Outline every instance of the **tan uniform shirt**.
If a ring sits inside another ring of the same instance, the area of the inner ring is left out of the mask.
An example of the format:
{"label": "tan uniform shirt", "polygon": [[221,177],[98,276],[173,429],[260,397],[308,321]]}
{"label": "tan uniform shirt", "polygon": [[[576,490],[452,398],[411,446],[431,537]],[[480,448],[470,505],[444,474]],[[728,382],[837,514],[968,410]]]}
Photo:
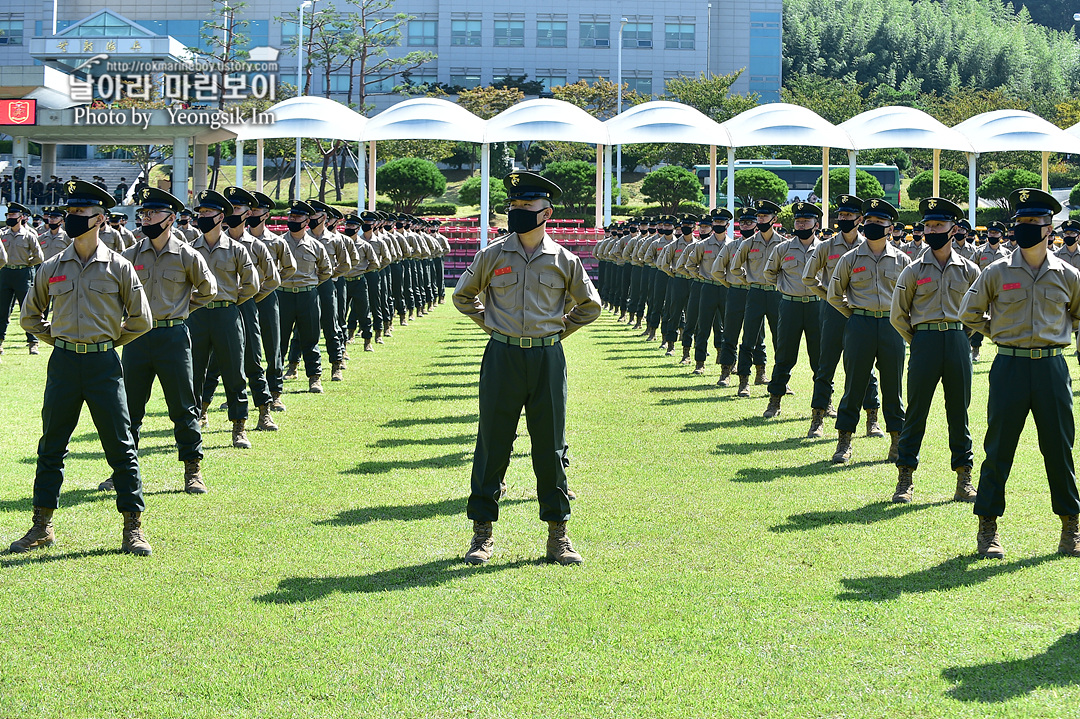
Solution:
{"label": "tan uniform shirt", "polygon": [[634,255],[640,243],[645,238],[637,232],[629,236],[628,240],[624,246],[622,252],[622,259],[632,264],[636,264],[634,261]]}
{"label": "tan uniform shirt", "polygon": [[348,277],[358,277],[370,271],[378,269],[378,261],[373,245],[357,235],[351,238],[348,238],[354,248],[356,260],[350,270]]}
{"label": "tan uniform shirt", "polygon": [[283,238],[288,245],[295,262],[296,269],[292,276],[282,281],[282,287],[289,288],[299,288],[315,286],[329,279],[332,275],[332,269],[330,257],[322,243],[315,241],[306,231],[301,240],[297,241],[289,232]]}
{"label": "tan uniform shirt", "polygon": [[707,274],[716,260],[723,246],[714,233],[710,233],[704,238],[693,244],[685,253],[686,257],[683,262],[683,269],[686,274],[696,280],[704,280],[713,281],[711,275]]}
{"label": "tan uniform shirt", "polygon": [[928,251],[901,272],[895,287],[891,304],[890,319],[892,325],[909,344],[918,324],[930,322],[960,322],[960,306],[966,293],[979,275],[979,269],[974,263],[953,251],[943,269],[931,251]]}
{"label": "tan uniform shirt", "polygon": [[915,241],[903,243],[900,248],[913,262],[920,256],[927,246],[925,242],[916,243]]}
{"label": "tan uniform shirt", "polygon": [[3,245],[7,254],[7,265],[12,266],[34,266],[42,264],[44,257],[39,241],[29,228],[23,227],[16,231],[11,228],[4,226],[0,236],[0,241]]}
{"label": "tan uniform shirt", "polygon": [[124,236],[117,229],[106,223],[99,231],[99,241],[110,249],[118,253],[122,253],[127,247]]}
{"label": "tan uniform shirt", "polygon": [[1080,244],[1074,244],[1071,248],[1067,245],[1062,245],[1055,253],[1058,258],[1075,268],[1080,269]]}
{"label": "tan uniform shirt", "polygon": [[670,276],[676,276],[676,266],[682,255],[694,240],[693,235],[682,235],[677,233],[673,235],[674,239],[657,255],[656,267]]}
{"label": "tan uniform shirt", "polygon": [[962,322],[971,329],[983,334],[999,345],[1031,349],[1069,345],[1072,333],[1080,322],[1080,273],[1049,251],[1042,266],[1036,272],[1028,266],[1019,250],[1006,260],[996,262],[987,267],[967,292],[960,308]]}
{"label": "tan uniform shirt", "polygon": [[645,253],[643,260],[645,264],[658,269],[658,259],[667,247],[675,241],[674,235],[668,235],[658,234],[656,239],[648,248]]}
{"label": "tan uniform shirt", "polygon": [[646,254],[649,248],[657,239],[658,235],[655,233],[642,234],[640,240],[635,249],[631,260],[636,264],[643,266],[647,266],[645,260]]}
{"label": "tan uniform shirt", "polygon": [[186,225],[174,225],[174,227],[183,237],[186,242],[191,243],[200,236],[199,230],[191,225],[190,222]]}
{"label": "tan uniform shirt", "polygon": [[803,279],[804,284],[823,299],[827,299],[828,287],[837,263],[842,256],[860,245],[864,240],[861,234],[857,234],[855,242],[850,245],[843,240],[842,234],[838,233],[827,242],[823,242],[817,246],[804,268]]}
{"label": "tan uniform shirt", "polygon": [[1003,241],[994,249],[987,243],[981,246],[974,256],[973,260],[979,267],[981,271],[983,269],[993,262],[1003,258],[1008,257],[1011,253]]}
{"label": "tan uniform shirt", "polygon": [[323,245],[332,262],[332,278],[344,277],[351,268],[351,259],[347,245],[337,233],[326,230],[318,237],[309,232],[309,237]]}
{"label": "tan uniform shirt", "polygon": [[99,242],[94,253],[84,266],[73,245],[42,264],[36,274],[33,286],[23,306],[20,321],[22,328],[47,344],[54,345],[57,338],[66,342],[91,344],[113,341],[117,346],[125,344],[151,329],[151,309],[137,274],[128,261]]}
{"label": "tan uniform shirt", "polygon": [[902,270],[910,264],[910,259],[891,243],[887,243],[880,257],[874,257],[867,244],[863,244],[842,256],[837,263],[828,291],[827,301],[845,316],[850,317],[853,309],[872,311],[890,311],[894,288]]}
{"label": "tan uniform shirt", "polygon": [[[579,258],[546,236],[531,257],[527,257],[515,232],[477,252],[473,261],[460,278],[453,294],[454,306],[490,333],[496,331],[507,336],[541,338],[556,334],[564,337],[597,319],[601,312],[600,299]],[[477,298],[484,292],[484,303]]]}
{"label": "tan uniform shirt", "polygon": [[0,242],[0,268],[4,267],[7,262],[7,253],[4,245]]}
{"label": "tan uniform shirt", "polygon": [[254,237],[264,244],[274,258],[279,274],[279,278],[283,281],[291,277],[296,272],[296,265],[288,244],[281,236],[264,228],[262,234]]}
{"label": "tan uniform shirt", "polygon": [[126,247],[129,248],[135,245],[137,241],[132,232],[125,227],[121,226],[118,229],[124,240]]}
{"label": "tan uniform shirt", "polygon": [[216,297],[217,283],[203,256],[189,245],[171,236],[159,255],[149,239],[145,239],[127,250],[123,255],[133,266],[142,284],[150,306],[153,320],[157,321],[179,319],[186,319],[191,311],[204,306]]}
{"label": "tan uniform shirt", "polygon": [[230,238],[223,231],[217,243],[211,248],[204,235],[191,244],[192,248],[200,253],[214,276],[217,284],[217,291],[212,301],[230,301],[240,305],[253,297],[259,292],[260,279],[252,259],[244,245]]}
{"label": "tan uniform shirt", "polygon": [[965,258],[974,261],[976,250],[975,246],[970,242],[966,242],[961,246],[954,241],[953,250]]}
{"label": "tan uniform shirt", "polygon": [[802,279],[806,264],[820,243],[815,235],[806,246],[796,237],[776,245],[771,251],[764,269],[766,283],[774,286],[782,293],[790,296],[801,297],[814,295],[811,289],[806,286]]}
{"label": "tan uniform shirt", "polygon": [[385,240],[372,231],[369,235],[362,238],[372,246],[378,261],[376,269],[380,270],[388,266],[392,260],[391,250]]}
{"label": "tan uniform shirt", "polygon": [[770,285],[765,275],[765,266],[769,255],[775,247],[788,240],[773,229],[771,239],[767,242],[759,231],[741,242],[738,247],[730,262],[731,266],[735,269],[741,268],[749,284]]}
{"label": "tan uniform shirt", "polygon": [[726,286],[744,288],[748,287],[749,283],[745,276],[742,266],[737,268],[732,265],[732,261],[742,241],[738,239],[734,239],[725,243],[720,255],[713,268],[712,277]]}
{"label": "tan uniform shirt", "polygon": [[50,231],[39,234],[38,241],[42,251],[44,259],[48,259],[60,253],[73,242],[61,228],[55,235]]}
{"label": "tan uniform shirt", "polygon": [[241,243],[249,253],[257,271],[259,280],[259,289],[255,296],[255,301],[259,302],[276,290],[281,284],[281,276],[274,256],[269,249],[262,241],[255,238],[245,230],[237,241]]}
{"label": "tan uniform shirt", "polygon": [[677,255],[672,264],[672,268],[677,276],[690,279],[694,279],[686,270],[686,262],[689,255],[701,241],[693,235],[686,235],[690,242],[684,246],[680,252],[676,253]]}

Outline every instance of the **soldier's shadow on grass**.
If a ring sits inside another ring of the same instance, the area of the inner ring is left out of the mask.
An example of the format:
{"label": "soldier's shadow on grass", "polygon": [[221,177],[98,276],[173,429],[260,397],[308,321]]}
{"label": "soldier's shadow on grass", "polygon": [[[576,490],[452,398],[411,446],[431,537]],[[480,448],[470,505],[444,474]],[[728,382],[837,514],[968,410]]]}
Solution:
{"label": "soldier's shadow on grass", "polygon": [[[803,437],[791,437],[773,441],[755,442],[731,442],[718,444],[710,453],[717,456],[740,455],[748,455],[800,447],[804,445]],[[823,459],[808,464],[800,468],[790,468],[797,473],[808,473],[804,470],[812,469],[816,473],[835,466],[848,467],[877,464],[877,462],[868,460],[860,462],[852,462],[845,465],[834,465]],[[804,472],[798,472],[801,468]]]}
{"label": "soldier's shadow on grass", "polygon": [[770,527],[770,531],[780,533],[814,530],[825,526],[848,525],[867,525],[889,520],[908,514],[936,507],[952,504],[952,501],[942,500],[938,502],[897,504],[887,501],[874,502],[859,508],[833,511],[816,511],[789,515],[785,524]]}
{"label": "soldier's shadow on grass", "polygon": [[476,414],[468,414],[464,415],[454,415],[439,417],[409,418],[402,418],[392,419],[383,424],[382,427],[393,428],[409,428],[420,425],[437,424],[470,424],[478,422],[479,416]]}
{"label": "soldier's shadow on grass", "polygon": [[[467,498],[451,498],[442,501],[411,505],[390,505],[356,508],[343,511],[334,517],[314,522],[316,526],[356,526],[378,521],[417,521],[442,516],[454,516],[463,514],[467,504]],[[518,499],[503,498],[499,502],[500,507],[526,503],[535,503],[535,499],[522,498]]]}
{"label": "soldier's shadow on grass", "polygon": [[342,474],[361,474],[366,475],[386,473],[398,469],[429,469],[458,467],[471,462],[471,453],[457,452],[437,457],[415,460],[404,460],[370,461],[360,463],[353,468],[342,472]]}
{"label": "soldier's shadow on grass", "polygon": [[477,400],[477,393],[470,394],[459,394],[453,395],[449,394],[439,395],[417,395],[404,400],[411,403],[436,402],[453,401]]}
{"label": "soldier's shadow on grass", "polygon": [[1069,687],[1080,684],[1080,632],[1063,635],[1043,653],[1024,659],[995,662],[972,666],[947,668],[941,672],[943,679],[958,684],[947,692],[955,699],[967,702],[1000,703],[1044,688]]}
{"label": "soldier's shadow on grass", "polygon": [[916,594],[948,591],[952,589],[979,584],[999,575],[1008,574],[1058,559],[1060,555],[1050,554],[1008,562],[997,560],[979,559],[976,554],[955,557],[929,568],[899,576],[874,576],[840,580],[847,591],[837,594],[837,599],[847,601],[864,601],[879,602],[895,600],[904,594]]}
{"label": "soldier's shadow on grass", "polygon": [[802,422],[809,422],[810,417],[795,416],[783,414],[778,418],[767,419],[758,415],[747,417],[735,417],[727,420],[707,422],[693,422],[685,424],[679,431],[685,433],[701,433],[730,428],[759,427],[778,424]]}
{"label": "soldier's shadow on grass", "polygon": [[700,392],[704,391],[713,392],[717,388],[713,385],[693,385],[689,386],[683,385],[678,385],[674,386],[657,386],[649,387],[646,391],[653,393],[691,392]]}
{"label": "soldier's shadow on grass", "polygon": [[0,560],[0,568],[8,569],[21,566],[42,564],[51,562],[76,560],[122,553],[117,549],[103,549],[68,552],[56,552],[54,548],[36,550],[25,554],[13,554],[9,552],[4,552],[4,558]]}
{"label": "soldier's shadow on grass", "polygon": [[290,604],[318,600],[335,593],[376,593],[438,586],[479,574],[516,569],[535,562],[520,560],[504,564],[498,563],[482,566],[468,565],[458,558],[438,560],[422,564],[389,569],[366,575],[335,577],[295,577],[281,580],[276,590],[254,598],[257,602],[275,604]]}
{"label": "soldier's shadow on grass", "polygon": [[478,379],[474,379],[470,381],[460,382],[441,382],[417,384],[412,387],[416,390],[437,390],[451,388],[473,388],[478,387]]}
{"label": "soldier's shadow on grass", "polygon": [[474,358],[469,358],[468,360],[444,361],[428,363],[430,364],[427,366],[438,367],[450,367],[462,369],[468,369],[471,371],[478,371],[479,367],[479,361]]}
{"label": "soldier's shadow on grass", "polygon": [[[115,494],[98,491],[96,487],[97,483],[108,477],[108,472],[99,479],[94,479],[95,489],[73,489],[63,492],[60,497],[59,503],[62,510],[82,504],[102,501],[107,499],[115,502]],[[26,484],[27,496],[23,499],[16,499],[0,501],[0,512],[27,512],[28,518],[33,509],[32,495],[32,477]],[[64,484],[77,484],[84,480],[80,478],[67,477]]]}
{"label": "soldier's shadow on grass", "polygon": [[380,439],[370,445],[374,448],[392,448],[417,445],[427,446],[432,445],[459,445],[467,448],[475,443],[476,437],[475,432],[447,437],[429,438],[431,437],[389,438]]}

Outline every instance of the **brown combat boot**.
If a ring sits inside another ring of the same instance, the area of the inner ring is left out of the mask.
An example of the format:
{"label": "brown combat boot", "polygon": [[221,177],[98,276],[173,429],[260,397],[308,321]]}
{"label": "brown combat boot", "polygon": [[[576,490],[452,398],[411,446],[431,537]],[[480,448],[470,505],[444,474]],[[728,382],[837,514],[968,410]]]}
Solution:
{"label": "brown combat boot", "polygon": [[690,363],[691,348],[687,346],[683,346],[683,354],[679,364],[685,365]]}
{"label": "brown combat boot", "polygon": [[721,366],[721,374],[716,385],[725,388],[730,386],[730,378],[734,369],[734,365],[726,364]]}
{"label": "brown combat boot", "polygon": [[281,400],[281,392],[271,392],[272,399],[270,411],[279,412],[286,412],[286,407]]}
{"label": "brown combat boot", "polygon": [[674,341],[668,341],[666,347],[665,356],[674,356]]}
{"label": "brown combat boot", "polygon": [[768,405],[762,416],[767,419],[775,418],[781,415],[781,401],[783,397],[782,395],[770,395],[770,397]]}
{"label": "brown combat boot", "polygon": [[818,408],[812,408],[812,414],[811,425],[806,438],[821,438],[824,434],[824,423],[825,411]]}
{"label": "brown combat boot", "polygon": [[647,334],[645,340],[647,342],[654,342],[657,329],[658,328],[650,326],[648,329]]}
{"label": "brown combat boot", "polygon": [[386,324],[384,331],[384,337],[393,337],[393,326],[392,320]]}
{"label": "brown combat boot", "polygon": [[255,431],[277,431],[278,427],[274,421],[270,413],[272,408],[272,403],[268,402],[258,407],[259,415]]}
{"label": "brown combat boot", "polygon": [[756,372],[754,382],[755,385],[768,385],[768,379],[766,376],[766,366],[762,364],[760,365],[755,365]]}
{"label": "brown combat boot", "polygon": [[636,316],[636,321],[632,329],[637,330],[641,329],[642,323],[642,319],[641,315]]}
{"label": "brown combat boot", "polygon": [[374,339],[375,343],[380,344],[385,344],[382,337],[382,330],[377,329],[374,333]]}
{"label": "brown combat boot", "polygon": [[207,402],[201,402],[201,410],[199,418],[200,428],[207,428],[209,424],[208,417],[208,411],[210,404]]}
{"label": "brown combat boot", "polygon": [[830,403],[825,411],[825,416],[834,420],[837,416],[837,412],[835,407]]}
{"label": "brown combat boot", "polygon": [[55,535],[53,529],[52,518],[55,510],[50,508],[33,507],[32,526],[24,536],[10,545],[10,553],[24,553],[34,549],[53,546],[55,542]]}
{"label": "brown combat boot", "polygon": [[286,372],[282,379],[289,380],[293,380],[298,378],[298,373],[299,363],[289,362]]}
{"label": "brown combat boot", "polygon": [[980,360],[980,347],[973,347],[971,351],[971,359],[972,363],[978,363]]}
{"label": "brown combat boot", "polygon": [[898,481],[892,499],[892,503],[910,503],[913,499],[913,468],[908,466],[898,466]]}
{"label": "brown combat boot", "polygon": [[242,449],[250,449],[252,445],[248,439],[246,433],[246,419],[233,420],[232,437],[232,447]]}
{"label": "brown combat boot", "polygon": [[885,435],[878,422],[878,408],[866,409],[866,436],[871,437],[884,437]]}
{"label": "brown combat boot", "polygon": [[739,375],[739,385],[736,396],[746,398],[750,397],[749,380],[749,375]]}
{"label": "brown combat boot", "polygon": [[621,322],[625,320],[626,316],[626,312],[625,310],[621,310],[617,321]]}
{"label": "brown combat boot", "polygon": [[331,381],[343,381],[343,368],[344,366],[342,362],[333,362],[332,365]]}
{"label": "brown combat boot", "polygon": [[579,553],[574,550],[566,530],[567,521],[548,521],[549,530],[546,548],[546,558],[548,562],[556,562],[562,565],[583,564],[583,559]]}
{"label": "brown combat boot", "polygon": [[348,333],[348,336],[346,342],[349,343],[353,342],[355,338],[356,334],[356,330],[354,329],[350,329]]}
{"label": "brown combat boot", "polygon": [[487,563],[493,555],[493,532],[492,521],[473,521],[474,533],[469,548],[464,557],[466,563],[475,565]]}
{"label": "brown combat boot", "polygon": [[721,348],[719,347],[715,347],[716,353],[715,365],[722,365],[722,361],[720,351],[721,353]]}
{"label": "brown combat boot", "polygon": [[184,491],[189,494],[203,494],[208,492],[201,473],[201,459],[195,458],[193,459],[184,460],[184,477],[185,487]]}
{"label": "brown combat boot", "polygon": [[309,393],[319,394],[323,393],[323,388],[321,384],[321,375],[317,374],[309,377]]}
{"label": "brown combat boot", "polygon": [[846,431],[838,431],[838,441],[836,449],[832,458],[832,463],[837,464],[847,464],[851,459],[853,454],[852,441],[853,433]]}
{"label": "brown combat boot", "polygon": [[1059,554],[1074,556],[1080,556],[1080,515],[1059,515],[1062,523],[1062,527],[1058,549]]}
{"label": "brown combat boot", "polygon": [[956,487],[953,499],[955,501],[973,503],[977,496],[977,492],[971,481],[971,467],[960,467],[955,470],[957,475]]}
{"label": "brown combat boot", "polygon": [[123,512],[124,524],[121,552],[134,554],[140,556],[150,556],[152,552],[151,547],[141,529],[141,512]]}
{"label": "brown combat boot", "polygon": [[979,527],[977,537],[977,544],[978,554],[980,558],[993,558],[1000,559],[1004,558],[1004,552],[997,532],[996,517],[992,516],[983,516],[979,515]]}
{"label": "brown combat boot", "polygon": [[363,349],[364,352],[374,352],[371,338],[369,338],[364,340],[364,344]]}
{"label": "brown combat boot", "polygon": [[113,479],[111,477],[98,484],[98,491],[109,492],[113,491],[115,490]]}
{"label": "brown combat boot", "polygon": [[898,460],[899,448],[899,441],[900,433],[895,431],[890,431],[889,433],[891,440],[889,451],[887,457],[887,462],[894,463]]}
{"label": "brown combat boot", "polygon": [[705,375],[705,364],[702,360],[701,362],[696,362],[695,368],[692,372],[692,374],[697,375]]}
{"label": "brown combat boot", "polygon": [[402,314],[399,315],[399,326],[403,326],[401,327],[407,326],[408,323],[406,319],[406,315],[402,313]]}

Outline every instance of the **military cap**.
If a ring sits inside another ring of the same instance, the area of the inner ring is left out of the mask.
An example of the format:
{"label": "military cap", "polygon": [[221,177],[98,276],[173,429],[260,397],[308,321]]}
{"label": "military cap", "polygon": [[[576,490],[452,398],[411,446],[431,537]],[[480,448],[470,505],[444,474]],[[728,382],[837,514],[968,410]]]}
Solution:
{"label": "military cap", "polygon": [[193,216],[193,211],[187,207],[183,207],[178,213],[179,216],[184,217],[189,217]]}
{"label": "military cap", "polygon": [[224,189],[223,196],[233,205],[244,205],[250,208],[258,207],[258,201],[254,195],[240,187],[232,186],[228,186]]}
{"label": "military cap", "polygon": [[[65,185],[66,203],[68,207],[101,207],[107,210],[115,206],[115,199],[106,191],[94,184],[79,180],[69,180]],[[29,210],[17,203],[9,203],[9,212],[13,207],[26,214],[30,214]]]}
{"label": "military cap", "polygon": [[325,203],[315,199],[308,199],[307,204],[312,207],[315,212],[325,212],[328,219],[340,219],[343,214],[331,206]]}
{"label": "military cap", "polygon": [[143,209],[164,209],[182,213],[186,210],[181,201],[170,193],[164,190],[156,188],[145,187],[141,190],[136,199]]}
{"label": "military cap", "polygon": [[709,214],[705,214],[697,219],[697,224],[702,225],[712,225],[712,219]]}
{"label": "military cap", "polygon": [[1060,212],[1062,207],[1059,201],[1050,194],[1041,190],[1033,188],[1021,188],[1012,192],[1009,197],[1009,206],[1013,213],[1013,218],[1035,216],[1054,215]]}
{"label": "military cap", "polygon": [[562,194],[561,188],[553,182],[537,174],[524,171],[513,171],[502,180],[509,200],[516,200],[547,199],[554,203],[560,199]]}
{"label": "military cap", "polygon": [[854,195],[848,194],[841,194],[836,198],[837,212],[849,212],[861,214],[864,201],[860,198]]}
{"label": "military cap", "polygon": [[197,210],[204,208],[214,209],[222,211],[225,215],[229,215],[233,214],[233,205],[221,194],[212,190],[203,190],[195,197],[194,208]]}
{"label": "military cap", "polygon": [[827,238],[833,236],[835,233],[832,228],[823,228],[820,233],[823,238]]}
{"label": "military cap", "polygon": [[813,203],[801,202],[797,202],[791,204],[790,208],[795,218],[801,218],[820,219],[823,215],[822,209],[817,205]]}
{"label": "military cap", "polygon": [[967,219],[961,219],[956,222],[957,226],[969,231],[972,229],[970,223]]}
{"label": "military cap", "polygon": [[268,209],[272,211],[276,209],[277,203],[267,195],[261,192],[255,191],[250,192],[257,202],[256,206]]}
{"label": "military cap", "polygon": [[755,201],[753,209],[754,209],[755,215],[760,214],[779,214],[782,208],[774,202],[759,199]]}
{"label": "military cap", "polygon": [[[987,225],[987,232],[992,231],[997,231],[1003,234],[1008,231],[1006,225],[1002,222],[998,221],[994,221]],[[1067,223],[1063,223],[1062,227],[1064,228]]]}
{"label": "military cap", "polygon": [[54,206],[50,206],[43,209],[43,213],[46,217],[50,216],[57,217],[62,217],[66,214],[63,208]]}
{"label": "military cap", "polygon": [[1063,222],[1060,226],[1060,231],[1080,231],[1080,221],[1070,219]]}
{"label": "military cap", "polygon": [[108,217],[110,222],[119,222],[123,219],[128,219],[124,213],[113,212],[109,212]]}
{"label": "military cap", "polygon": [[962,217],[963,213],[961,209],[954,203],[943,198],[932,197],[921,200],[919,204],[919,209],[920,213],[923,217],[923,221],[951,221],[955,222]]}
{"label": "military cap", "polygon": [[718,208],[720,209],[713,210],[711,214],[711,219],[714,223],[725,222],[730,222],[732,218],[732,213],[725,208]]}
{"label": "military cap", "polygon": [[378,212],[367,210],[363,210],[359,215],[362,222],[367,223],[371,223],[379,220]]}
{"label": "military cap", "polygon": [[895,222],[898,218],[898,213],[895,207],[885,200],[880,198],[871,198],[863,201],[861,212],[864,216],[882,218]]}
{"label": "military cap", "polygon": [[679,223],[682,225],[693,225],[697,223],[698,219],[695,215],[688,214],[679,218]]}
{"label": "military cap", "polygon": [[754,220],[756,216],[756,213],[754,209],[748,207],[744,207],[739,209],[737,213],[738,217],[736,218],[740,221],[745,220]]}
{"label": "military cap", "polygon": [[288,214],[311,215],[315,212],[308,203],[296,200],[289,206]]}
{"label": "military cap", "polygon": [[343,220],[345,224],[363,224],[361,219],[357,214],[351,213],[343,216]]}
{"label": "military cap", "polygon": [[926,228],[922,222],[918,222],[911,226],[911,230],[914,232],[921,232]]}

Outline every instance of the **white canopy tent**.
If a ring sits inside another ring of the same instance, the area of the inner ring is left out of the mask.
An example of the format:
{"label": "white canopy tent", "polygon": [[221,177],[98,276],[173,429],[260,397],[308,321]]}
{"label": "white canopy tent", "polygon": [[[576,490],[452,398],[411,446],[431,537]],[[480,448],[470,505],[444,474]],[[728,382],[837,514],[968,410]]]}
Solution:
{"label": "white canopy tent", "polygon": [[902,106],[890,106],[875,109],[862,113],[837,126],[846,132],[857,148],[849,153],[849,194],[855,194],[856,155],[859,150],[885,148],[916,148],[933,150],[933,195],[939,195],[940,161],[940,150],[952,150],[964,152],[968,158],[969,178],[969,220],[974,226],[977,201],[975,167],[977,153],[968,139],[956,130],[951,129],[921,110]]}
{"label": "white canopy tent", "polygon": [[[707,143],[710,147],[710,180],[708,205],[712,205],[716,192],[716,146],[731,147],[731,138],[724,127],[694,108],[680,103],[664,101],[652,101],[635,106],[605,122],[612,145],[647,143],[675,143],[699,145]],[[604,221],[609,224],[611,217],[611,194],[605,181],[605,206]]]}
{"label": "white canopy tent", "polygon": [[[851,151],[856,149],[850,137],[841,129],[831,124],[809,109],[786,103],[771,103],[752,108],[723,123],[731,139],[728,155],[728,210],[734,213],[734,148],[761,145],[789,145],[822,147],[822,198],[829,198],[829,148],[835,147]],[[828,202],[823,202],[822,227],[829,226]]]}
{"label": "white canopy tent", "polygon": [[491,142],[514,142],[531,140],[577,142],[597,145],[597,194],[596,226],[600,226],[602,222],[601,208],[602,176],[606,185],[611,169],[610,144],[607,127],[582,109],[569,103],[553,99],[537,99],[519,103],[505,110],[486,122],[481,159],[482,204],[480,213],[481,233],[481,248],[487,244],[488,198],[490,167],[488,147]]}

